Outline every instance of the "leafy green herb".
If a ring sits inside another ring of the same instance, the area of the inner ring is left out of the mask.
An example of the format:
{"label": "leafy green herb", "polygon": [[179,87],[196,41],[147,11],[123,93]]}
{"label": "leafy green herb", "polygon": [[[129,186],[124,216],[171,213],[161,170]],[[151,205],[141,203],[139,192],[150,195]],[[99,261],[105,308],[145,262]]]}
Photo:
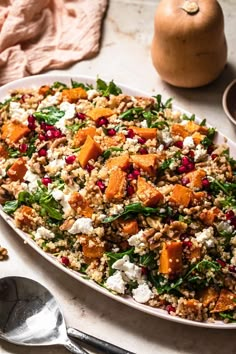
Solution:
{"label": "leafy green herb", "polygon": [[58,91],[62,91],[64,89],[68,89],[68,86],[65,84],[61,82],[57,81],[56,80],[50,88],[51,90],[56,89],[61,89]]}
{"label": "leafy green herb", "polygon": [[210,185],[210,189],[214,195],[217,195],[221,191],[225,194],[229,196],[231,196],[231,194],[235,195],[236,191],[236,183],[231,183],[225,182],[225,183],[218,180],[213,180]]}
{"label": "leafy green herb", "polygon": [[216,129],[214,128],[210,128],[209,127],[208,132],[206,136],[201,142],[202,145],[206,148],[207,148],[213,144],[213,141],[216,133]]}
{"label": "leafy green herb", "polygon": [[236,320],[233,316],[233,312],[221,312],[219,313],[220,317],[224,318],[222,319],[227,319],[231,322],[236,322]]}
{"label": "leafy green herb", "polygon": [[191,115],[190,117],[185,114],[183,114],[182,117],[183,120],[191,121],[195,121],[195,117],[196,119],[195,114]]}
{"label": "leafy green herb", "polygon": [[167,126],[168,128],[169,124],[165,121],[162,120],[158,121],[158,120],[156,121],[150,125],[150,128],[154,128],[163,129]]}
{"label": "leafy green herb", "polygon": [[11,214],[15,212],[19,206],[18,203],[18,201],[16,200],[12,201],[8,201],[4,204],[3,209],[3,211],[7,213],[7,214]]}
{"label": "leafy green herb", "polygon": [[15,101],[19,101],[20,99],[20,97],[18,96],[12,96],[14,97],[9,97],[11,98],[4,100],[6,101],[0,102],[0,109],[1,109],[9,104],[10,102]]}
{"label": "leafy green herb", "polygon": [[108,159],[111,155],[113,151],[123,151],[123,149],[121,148],[116,147],[113,147],[109,148],[103,152],[102,156],[104,159]]}
{"label": "leafy green herb", "polygon": [[203,119],[200,124],[200,126],[206,126],[206,119]]}
{"label": "leafy green herb", "polygon": [[170,159],[166,159],[160,166],[160,169],[163,171],[169,168],[172,162],[173,164],[174,160],[173,158],[168,158]]}
{"label": "leafy green herb", "polygon": [[81,122],[83,123],[76,123],[71,125],[67,125],[66,127],[67,129],[72,131],[74,133],[78,131],[80,129],[86,126],[86,122]]}
{"label": "leafy green herb", "polygon": [[159,112],[163,112],[165,109],[173,107],[172,106],[172,98],[169,98],[164,104],[162,101],[162,96],[159,94],[155,96],[152,96],[156,99],[155,110],[155,111]]}
{"label": "leafy green herb", "polygon": [[98,78],[96,82],[97,86],[96,87],[97,90],[102,93],[102,95],[106,97],[112,94],[116,96],[122,93],[122,90],[115,84],[113,80],[108,83],[108,84],[104,81],[102,79]]}
{"label": "leafy green herb", "polygon": [[18,149],[8,148],[8,151],[7,149],[9,157],[14,158],[19,157],[21,154]]}
{"label": "leafy green herb", "polygon": [[210,269],[211,269],[217,272],[221,270],[221,267],[219,263],[214,261],[202,260],[195,265],[185,274],[184,279],[188,279],[191,274],[195,272],[199,272],[201,273]]}
{"label": "leafy green herb", "polygon": [[39,122],[45,122],[46,124],[53,125],[61,119],[65,114],[65,112],[60,110],[56,107],[52,106],[48,106],[50,107],[45,107],[43,108],[39,111],[34,113],[34,115]]}
{"label": "leafy green herb", "polygon": [[29,142],[27,150],[25,154],[26,156],[31,157],[32,157],[33,154],[36,150],[35,142],[37,139],[36,135],[35,137],[31,138]]}
{"label": "leafy green herb", "polygon": [[150,271],[149,279],[155,287],[160,295],[164,293],[172,293],[178,291],[179,286],[183,283],[183,278],[181,277],[174,281],[167,280],[164,276],[155,274],[155,271],[151,272]]}
{"label": "leafy green herb", "polygon": [[141,266],[146,267],[148,267],[150,269],[155,268],[157,264],[156,258],[156,254],[154,252],[150,252],[146,254],[140,256],[139,262]]}
{"label": "leafy green herb", "polygon": [[143,118],[144,110],[142,107],[135,107],[130,109],[129,109],[121,114],[120,113],[119,118],[125,120],[130,121],[139,118]]}
{"label": "leafy green herb", "polygon": [[134,252],[134,248],[130,248],[129,250],[121,253],[107,252],[106,254],[108,259],[109,273],[110,277],[116,270],[112,268],[112,266],[117,260],[121,259],[126,255],[128,255],[129,256],[131,261],[132,261]]}
{"label": "leafy green herb", "polygon": [[72,88],[76,88],[80,87],[87,91],[91,89],[93,89],[93,85],[81,83],[76,81],[72,79],[71,80],[71,84]]}
{"label": "leafy green herb", "polygon": [[221,205],[223,208],[227,207],[231,207],[236,208],[236,200],[234,196],[225,196],[227,197],[223,197],[225,198],[219,201]]}

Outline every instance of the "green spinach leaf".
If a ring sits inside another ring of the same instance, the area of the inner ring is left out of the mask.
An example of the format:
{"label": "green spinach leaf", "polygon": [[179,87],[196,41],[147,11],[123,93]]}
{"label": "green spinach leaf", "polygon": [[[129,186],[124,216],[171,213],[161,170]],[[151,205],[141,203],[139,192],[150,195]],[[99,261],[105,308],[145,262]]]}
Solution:
{"label": "green spinach leaf", "polygon": [[45,122],[46,124],[53,125],[61,119],[65,114],[65,112],[60,110],[57,107],[51,106],[47,107],[45,107],[41,109],[41,110],[34,113],[34,115],[39,122]]}

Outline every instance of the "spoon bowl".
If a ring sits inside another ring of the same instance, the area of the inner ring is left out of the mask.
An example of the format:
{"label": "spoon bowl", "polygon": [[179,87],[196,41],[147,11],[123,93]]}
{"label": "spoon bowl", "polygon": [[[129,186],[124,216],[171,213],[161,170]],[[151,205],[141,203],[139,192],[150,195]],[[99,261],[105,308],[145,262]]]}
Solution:
{"label": "spoon bowl", "polygon": [[223,94],[222,102],[223,108],[227,116],[231,122],[235,125],[236,125],[236,79],[234,79],[226,88]]}

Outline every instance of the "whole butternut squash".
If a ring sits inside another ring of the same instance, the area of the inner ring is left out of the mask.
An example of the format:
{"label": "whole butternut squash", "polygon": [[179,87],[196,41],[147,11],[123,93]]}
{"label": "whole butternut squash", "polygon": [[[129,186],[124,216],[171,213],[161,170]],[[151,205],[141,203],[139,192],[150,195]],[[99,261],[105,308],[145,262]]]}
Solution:
{"label": "whole butternut squash", "polygon": [[154,66],[162,79],[167,82],[175,86],[189,88],[202,86],[207,84],[217,78],[224,68],[227,58],[227,46],[224,31],[224,21],[222,9],[216,0],[195,0],[191,1],[183,0],[161,0],[155,14],[154,34],[151,51],[152,59]]}

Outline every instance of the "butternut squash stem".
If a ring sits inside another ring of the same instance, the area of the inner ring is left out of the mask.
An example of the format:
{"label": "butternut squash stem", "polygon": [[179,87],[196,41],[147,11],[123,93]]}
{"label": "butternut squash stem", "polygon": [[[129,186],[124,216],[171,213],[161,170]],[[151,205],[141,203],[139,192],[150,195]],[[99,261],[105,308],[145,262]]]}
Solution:
{"label": "butternut squash stem", "polygon": [[199,7],[197,2],[193,1],[186,0],[181,8],[189,14],[192,15],[196,14],[199,10]]}

